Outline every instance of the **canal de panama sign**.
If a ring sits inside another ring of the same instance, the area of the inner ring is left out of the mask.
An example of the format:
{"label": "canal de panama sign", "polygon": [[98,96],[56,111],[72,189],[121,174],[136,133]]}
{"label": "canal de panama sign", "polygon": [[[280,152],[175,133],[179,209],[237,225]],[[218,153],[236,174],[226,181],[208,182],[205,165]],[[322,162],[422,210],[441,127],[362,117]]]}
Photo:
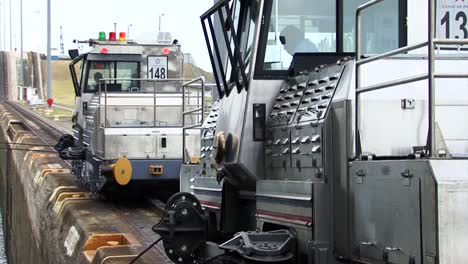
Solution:
{"label": "canal de panama sign", "polygon": [[440,39],[468,39],[468,0],[436,0],[436,37]]}

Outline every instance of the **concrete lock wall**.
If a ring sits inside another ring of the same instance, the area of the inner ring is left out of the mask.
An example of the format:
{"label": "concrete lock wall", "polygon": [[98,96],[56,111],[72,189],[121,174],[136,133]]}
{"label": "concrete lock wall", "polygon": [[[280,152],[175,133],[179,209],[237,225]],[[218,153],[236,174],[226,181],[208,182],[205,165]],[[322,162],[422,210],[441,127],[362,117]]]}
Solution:
{"label": "concrete lock wall", "polygon": [[[48,263],[48,259],[42,254],[38,238],[34,235],[33,226],[38,225],[32,220],[28,211],[27,198],[25,194],[25,189],[22,183],[22,179],[19,175],[18,170],[21,170],[24,164],[15,165],[15,158],[20,158],[11,151],[4,149],[0,149],[0,200],[2,209],[2,214],[4,221],[4,230],[6,242],[6,250],[8,257],[9,263]],[[0,120],[3,120],[0,124],[0,141],[3,147],[6,140],[5,120],[13,117],[7,114],[0,109]]]}
{"label": "concrete lock wall", "polygon": [[[48,148],[23,145],[10,145],[11,148],[29,149],[33,151],[6,150],[0,147],[0,205],[3,209],[4,226],[9,264],[40,263],[128,263],[145,248],[158,238],[151,230],[152,226],[159,221],[162,213],[140,201],[134,206],[125,206],[101,199],[79,187],[67,164]],[[25,126],[10,123],[19,118],[9,111],[7,106],[0,103],[0,143],[10,142],[32,144],[44,144]],[[162,247],[158,245],[144,255],[137,263],[171,263],[165,255]]]}

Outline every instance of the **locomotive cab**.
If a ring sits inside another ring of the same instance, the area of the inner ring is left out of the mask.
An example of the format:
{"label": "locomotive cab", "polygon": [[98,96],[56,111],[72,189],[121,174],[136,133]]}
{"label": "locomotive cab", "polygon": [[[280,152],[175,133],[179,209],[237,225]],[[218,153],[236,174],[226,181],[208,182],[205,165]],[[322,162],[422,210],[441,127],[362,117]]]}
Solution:
{"label": "locomotive cab", "polygon": [[75,89],[76,103],[73,119],[74,143],[72,148],[62,147],[61,156],[65,159],[71,159],[74,171],[79,180],[93,192],[99,191],[105,186],[124,186],[140,183],[139,186],[168,185],[177,188],[180,168],[184,158],[198,155],[199,145],[199,131],[186,129],[199,125],[203,119],[201,112],[204,99],[204,81],[203,77],[188,81],[183,79],[183,55],[178,44],[140,44],[127,40],[89,40],[91,49],[88,53],[77,56],[70,65],[70,69]]}

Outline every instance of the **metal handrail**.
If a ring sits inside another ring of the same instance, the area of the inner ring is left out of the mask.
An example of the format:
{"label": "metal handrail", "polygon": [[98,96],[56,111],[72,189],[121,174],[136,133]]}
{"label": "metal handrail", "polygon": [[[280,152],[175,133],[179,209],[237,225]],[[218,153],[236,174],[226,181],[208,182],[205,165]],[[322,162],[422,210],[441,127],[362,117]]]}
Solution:
{"label": "metal handrail", "polygon": [[192,114],[193,113],[203,110],[203,108],[199,107],[201,108],[198,108],[188,111],[183,112],[184,115]]}
{"label": "metal handrail", "polygon": [[[187,85],[183,83],[184,82],[189,82],[194,80],[180,78],[180,79],[175,78],[161,79],[134,78],[133,78],[101,78],[98,84],[99,102],[99,106],[101,105],[102,91],[102,83],[104,87],[104,127],[107,127],[108,120],[107,118],[108,98],[120,98],[120,96],[116,96],[108,95],[107,85],[109,81],[144,81],[149,83],[153,83],[153,92],[152,90],[153,98],[153,127],[157,126],[156,125],[156,100],[159,94],[183,94],[180,96],[165,96],[161,98],[178,98],[182,97],[182,108],[184,104],[184,96],[185,91],[179,92],[158,92],[157,89],[156,83],[178,82],[182,82],[182,86]],[[146,98],[140,96],[132,95],[125,93],[125,98]],[[194,98],[192,95],[187,98]],[[196,89],[198,87],[192,87]],[[118,94],[124,94],[123,92]],[[149,93],[143,93],[146,94],[151,94]],[[136,92],[133,93],[136,94]]]}
{"label": "metal handrail", "polygon": [[[191,80],[183,79],[166,79],[162,80],[156,79],[132,78],[104,78],[99,80],[98,88],[99,98],[99,108],[100,108],[102,93],[102,89],[101,84],[104,83],[104,98],[105,102],[104,109],[105,120],[104,127],[107,123],[107,99],[108,95],[107,84],[108,81],[116,81],[120,80],[129,81],[135,80],[153,82],[154,86],[153,94],[154,102],[154,122],[153,126],[157,125],[156,124],[156,104],[157,90],[156,83],[169,82],[171,81],[176,82],[186,82],[182,84],[182,138],[183,144],[182,159],[185,164],[185,144],[186,146],[185,132],[187,129],[191,129],[199,127],[203,124],[204,118],[204,112],[203,110],[205,106],[204,104],[205,90],[205,79],[203,76]],[[186,96],[186,88],[189,87],[192,89],[197,89],[201,88],[201,108],[194,109],[201,112],[200,124],[188,126],[185,125],[185,117],[188,115],[193,115],[194,111],[185,111],[185,102],[186,98],[200,98],[197,96]],[[200,86],[191,85],[198,82],[201,82]],[[104,154],[106,150],[103,148]],[[179,93],[177,92],[170,92],[173,93]],[[114,97],[118,99],[118,96]],[[133,96],[136,98],[138,96]],[[100,113],[98,116],[100,117]]]}
{"label": "metal handrail", "polygon": [[[182,160],[185,165],[186,161],[185,159],[186,139],[186,130],[191,129],[201,129],[201,125],[203,124],[204,120],[205,97],[205,78],[202,76],[199,77],[182,84]],[[200,82],[202,94],[201,97],[201,102],[196,103],[201,103],[201,107],[187,111],[185,111],[185,89],[190,86],[199,82]],[[200,112],[200,123],[198,124],[186,126],[185,121],[185,116],[192,115],[197,112]]]}
{"label": "metal handrail", "polygon": [[441,45],[467,45],[468,43],[468,39],[434,39],[433,42],[436,45],[440,44]]}
{"label": "metal handrail", "polygon": [[404,47],[394,50],[371,57],[356,61],[356,64],[361,65],[376,61],[380,59],[388,57],[417,49],[426,46],[428,42],[422,42],[416,44]]}
{"label": "metal handrail", "polygon": [[414,82],[424,80],[428,78],[428,74],[420,74],[422,75],[418,75],[406,78],[403,78],[396,80],[379,84],[373,85],[367,87],[356,89],[356,93],[358,94],[373,91],[396,86]]}
{"label": "metal handrail", "polygon": [[[355,145],[356,159],[361,156],[359,128],[360,120],[359,95],[363,93],[423,80],[428,79],[428,107],[429,112],[428,121],[429,131],[428,135],[429,139],[429,156],[433,158],[436,154],[435,129],[435,78],[468,78],[468,73],[457,73],[453,74],[443,73],[435,73],[435,45],[468,45],[468,39],[436,39],[434,35],[435,13],[435,0],[428,0],[428,41],[404,47],[378,55],[369,58],[361,59],[361,16],[363,11],[385,0],[372,0],[359,6],[356,11],[356,26],[355,37],[356,59],[355,69],[356,73],[355,80]],[[428,46],[428,73],[411,77],[403,78],[366,87],[361,88],[361,77],[360,66],[371,62],[420,48]]]}
{"label": "metal handrail", "polygon": [[466,73],[461,73],[449,74],[445,74],[435,73],[434,76],[436,78],[468,78],[468,74]]}

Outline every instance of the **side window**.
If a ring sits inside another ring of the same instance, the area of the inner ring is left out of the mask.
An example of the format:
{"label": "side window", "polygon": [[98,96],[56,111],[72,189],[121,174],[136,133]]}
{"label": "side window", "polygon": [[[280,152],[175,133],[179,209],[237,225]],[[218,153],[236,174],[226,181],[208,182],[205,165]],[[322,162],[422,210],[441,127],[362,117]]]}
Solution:
{"label": "side window", "polygon": [[[75,77],[78,83],[77,82],[79,88],[81,85],[82,78],[81,77],[83,69],[83,60],[81,60],[81,61],[77,63],[72,66],[74,69]],[[80,75],[79,77],[76,73],[79,73]]]}
{"label": "side window", "polygon": [[[366,10],[362,17],[362,31],[361,35],[362,45],[362,52],[369,54],[380,54],[395,49],[399,47],[399,1],[384,1]],[[367,0],[359,0],[351,1],[343,0],[343,16],[343,50],[346,52],[355,52],[355,18],[356,10],[358,6],[367,2]]]}
{"label": "side window", "polygon": [[[69,64],[69,68],[73,85],[75,94],[77,97],[81,96],[81,85],[83,78],[83,73],[84,57],[86,56],[78,56]],[[80,76],[77,76],[79,72]]]}

